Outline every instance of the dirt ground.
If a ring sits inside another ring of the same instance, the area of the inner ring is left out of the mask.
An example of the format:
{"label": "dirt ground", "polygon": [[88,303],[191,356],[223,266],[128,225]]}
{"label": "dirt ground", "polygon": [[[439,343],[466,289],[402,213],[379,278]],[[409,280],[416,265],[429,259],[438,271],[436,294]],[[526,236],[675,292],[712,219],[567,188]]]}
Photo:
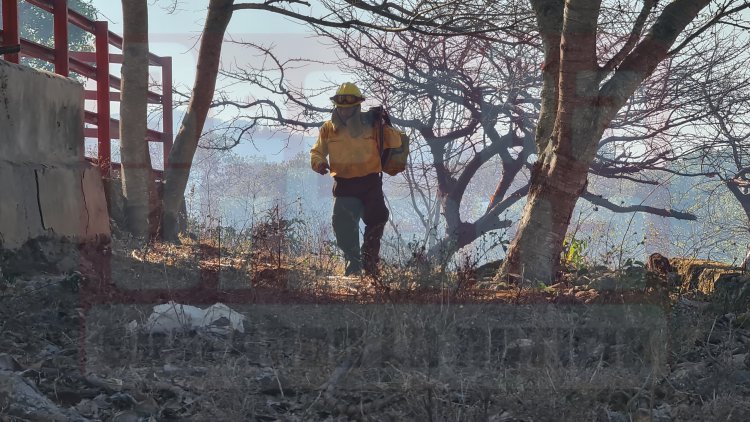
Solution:
{"label": "dirt ground", "polygon": [[[0,421],[45,420],[330,421],[334,420],[601,421],[750,421],[750,316],[746,309],[724,309],[698,293],[639,289],[599,290],[570,281],[548,288],[508,286],[490,289],[478,276],[448,280],[436,279],[417,288],[403,270],[387,270],[378,286],[367,279],[337,277],[309,263],[264,263],[250,266],[241,254],[228,254],[206,245],[136,247],[119,240],[98,263],[82,257],[81,273],[59,274],[30,272],[0,281]],[[220,301],[246,318],[240,332],[223,326],[156,334],[148,329],[153,306],[171,301],[203,308]],[[18,377],[58,408],[62,417],[52,411],[32,413],[15,403],[2,377]]]}

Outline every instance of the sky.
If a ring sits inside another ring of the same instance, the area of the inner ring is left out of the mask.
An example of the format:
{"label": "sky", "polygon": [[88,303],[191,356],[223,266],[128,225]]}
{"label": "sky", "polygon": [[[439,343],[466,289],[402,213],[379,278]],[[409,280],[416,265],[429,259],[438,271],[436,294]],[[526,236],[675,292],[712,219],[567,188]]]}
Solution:
{"label": "sky", "polygon": [[[222,50],[222,67],[260,65],[258,52],[236,44],[229,41],[249,41],[266,46],[272,46],[275,53],[286,58],[303,57],[321,62],[288,73],[287,77],[295,85],[313,89],[324,84],[326,79],[341,80],[347,79],[331,64],[335,59],[335,52],[311,37],[307,27],[282,16],[268,12],[251,10],[239,10],[234,13],[229,25]],[[177,0],[177,7],[172,9],[173,0],[149,0],[149,39],[151,52],[160,56],[171,56],[173,60],[173,84],[186,92],[192,87],[196,68],[199,38],[205,21],[208,1],[202,0]],[[305,143],[311,141],[297,138],[290,149],[284,149],[284,144],[270,140],[258,142],[254,145],[239,145],[234,151],[243,155],[261,155],[271,161],[278,161],[298,153],[306,148]],[[93,0],[92,4],[99,10],[99,19],[108,21],[110,31],[122,34],[122,7],[120,1],[106,0]],[[265,95],[241,85],[226,86],[219,80],[217,89],[228,89],[235,99],[249,100],[258,95]],[[214,112],[210,117],[221,120],[229,120],[234,113],[218,114]],[[161,80],[160,67],[151,67],[152,79]],[[119,66],[113,65],[111,72],[114,76],[120,74]],[[119,109],[117,102],[112,104],[112,111],[115,116]],[[175,125],[179,124],[179,110],[175,114]],[[96,108],[92,101],[87,107]]]}
{"label": "sky", "polygon": [[[173,0],[149,0],[149,39],[152,53],[161,56],[169,56],[173,57],[174,79],[175,85],[191,86],[194,78],[197,56],[197,45],[207,12],[207,0],[177,0],[176,11],[167,10]],[[308,28],[287,18],[269,12],[250,10],[240,10],[235,12],[227,30],[226,39],[249,41],[268,46],[273,45],[274,50],[287,57],[302,57],[319,60],[323,63],[331,63],[335,57],[333,52],[309,36]],[[338,73],[333,65],[319,64],[307,68],[292,75],[298,84],[313,87],[319,84],[324,77],[337,78]],[[120,1],[106,0],[93,0],[92,4],[100,11],[100,19],[107,20],[111,31],[122,34],[122,10]],[[222,62],[224,66],[250,63],[257,54],[230,42],[225,42],[222,51]],[[243,91],[241,87],[235,87],[236,95],[251,94]],[[158,76],[157,68],[151,70]]]}

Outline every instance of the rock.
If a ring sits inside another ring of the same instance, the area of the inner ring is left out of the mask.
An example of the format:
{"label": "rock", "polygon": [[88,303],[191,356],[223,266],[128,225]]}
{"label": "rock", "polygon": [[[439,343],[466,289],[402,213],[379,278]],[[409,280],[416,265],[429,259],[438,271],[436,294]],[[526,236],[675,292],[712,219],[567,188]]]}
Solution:
{"label": "rock", "polygon": [[557,292],[557,296],[554,298],[553,303],[560,304],[578,304],[579,302],[575,297],[573,287],[565,290]]}
{"label": "rock", "polygon": [[570,280],[570,283],[574,286],[587,286],[591,281],[590,277],[584,276],[580,276],[582,277],[575,277]]}
{"label": "rock", "polygon": [[623,390],[618,390],[607,392],[607,390],[603,390],[600,394],[599,401],[605,402],[607,405],[607,410],[620,411],[625,411],[630,400],[633,395]]}
{"label": "rock", "polygon": [[279,376],[273,375],[262,376],[258,381],[259,383],[259,389],[261,393],[269,395],[285,395],[291,393],[291,389],[290,384],[284,376],[280,375]]}
{"label": "rock", "polygon": [[746,311],[750,302],[750,277],[745,275],[731,274],[722,274],[716,281],[713,286],[712,293],[712,301],[721,311]]}
{"label": "rock", "polygon": [[596,419],[594,419],[598,422],[629,422],[629,418],[623,413],[619,411],[616,411],[601,407],[597,410]]}
{"label": "rock", "polygon": [[597,421],[604,422],[629,422],[629,418],[623,413],[618,411],[614,411],[607,409],[602,409],[597,418]]}
{"label": "rock", "polygon": [[748,353],[743,353],[741,354],[737,354],[730,357],[728,363],[731,368],[738,369],[744,369],[745,365],[745,363],[748,359]]}
{"label": "rock", "polygon": [[701,272],[698,278],[697,290],[702,293],[709,295],[714,292],[716,284],[719,279],[729,276],[741,276],[741,273],[733,270],[718,268],[708,268]]}
{"label": "rock", "polygon": [[172,364],[166,363],[168,364],[163,365],[163,371],[167,374],[168,374],[172,375],[183,371],[182,370],[181,368]]}
{"label": "rock", "polygon": [[144,421],[139,414],[133,411],[125,411],[117,414],[113,417],[112,422],[143,422],[152,420],[152,418],[145,419]]}
{"label": "rock", "polygon": [[529,338],[520,338],[510,341],[507,345],[503,354],[503,359],[507,362],[514,364],[522,361],[529,356],[534,346],[534,341]]}
{"label": "rock", "polygon": [[99,407],[93,400],[87,399],[82,399],[74,408],[82,415],[86,417],[94,418],[99,415]]}
{"label": "rock", "polygon": [[732,371],[729,377],[730,381],[738,385],[741,385],[745,387],[750,387],[750,370],[742,369],[743,370]]}
{"label": "rock", "polygon": [[508,411],[504,411],[498,414],[492,415],[488,418],[488,422],[508,422],[514,420],[513,414]]}
{"label": "rock", "polygon": [[678,273],[674,272],[669,272],[666,277],[668,284],[671,287],[677,287],[681,285],[682,281],[682,279]]}
{"label": "rock", "polygon": [[672,420],[672,413],[671,406],[665,403],[660,405],[654,409],[649,409],[639,408],[636,412],[634,419],[634,421],[643,422],[668,422]]}
{"label": "rock", "polygon": [[63,422],[84,421],[89,420],[73,411],[61,409],[50,400],[38,391],[32,383],[19,375],[8,371],[0,371],[0,403],[4,403],[3,413],[19,418],[23,420]]}
{"label": "rock", "polygon": [[107,409],[111,408],[111,402],[110,402],[108,397],[106,394],[102,393],[97,396],[92,400],[97,407],[101,409]]}
{"label": "rock", "polygon": [[[685,291],[697,290],[703,282],[702,288],[709,289],[720,275],[726,273],[737,273],[737,269],[730,265],[715,261],[695,259],[691,258],[672,258],[671,264],[682,279],[682,289]],[[700,277],[706,270],[710,270],[702,278]]]}
{"label": "rock", "polygon": [[109,400],[115,408],[122,410],[123,409],[129,409],[133,407],[137,402],[131,395],[124,393],[115,393],[109,397]]}
{"label": "rock", "polygon": [[608,274],[594,280],[590,283],[590,287],[599,291],[614,291],[618,286],[618,279],[614,275]]}
{"label": "rock", "polygon": [[677,302],[677,304],[683,307],[695,309],[701,311],[707,308],[711,304],[707,302],[695,301],[684,297],[680,297]]}
{"label": "rock", "polygon": [[163,406],[158,415],[159,418],[169,420],[176,420],[180,419],[180,414],[183,407],[180,403],[175,400],[171,400]]}
{"label": "rock", "polygon": [[666,403],[663,403],[654,410],[652,414],[654,421],[663,421],[667,422],[672,420],[672,410],[670,405]]}
{"label": "rock", "polygon": [[158,404],[153,397],[148,397],[137,404],[132,410],[136,412],[141,415],[146,416],[157,415],[160,409]]}
{"label": "rock", "polygon": [[644,266],[640,265],[629,265],[624,268],[620,278],[621,283],[631,288],[636,288],[643,285],[645,279],[648,272]]}
{"label": "rock", "polygon": [[6,353],[0,353],[0,371],[7,371],[14,372],[23,370],[23,367],[19,364],[15,358],[10,355]]}
{"label": "rock", "polygon": [[94,374],[88,374],[85,378],[86,382],[91,385],[95,387],[104,389],[109,392],[118,392],[122,390],[123,386],[123,381],[119,379],[113,378],[103,378],[98,376]]}
{"label": "rock", "polygon": [[694,407],[687,403],[682,403],[674,407],[673,412],[674,420],[678,421],[688,420],[697,413]]}
{"label": "rock", "polygon": [[750,312],[746,312],[737,316],[733,322],[733,326],[736,328],[743,329],[750,329]]}
{"label": "rock", "polygon": [[595,300],[599,298],[599,293],[594,290],[586,290],[584,291],[580,291],[575,293],[575,297],[578,301],[587,304],[592,304]]}
{"label": "rock", "polygon": [[703,362],[687,362],[676,365],[672,372],[668,377],[671,384],[680,389],[686,389],[696,385],[700,379],[705,378],[706,368],[706,364]]}
{"label": "rock", "polygon": [[37,359],[45,359],[56,356],[60,355],[62,353],[62,349],[59,347],[51,344],[47,344],[37,355]]}
{"label": "rock", "polygon": [[645,267],[647,271],[657,273],[664,276],[673,271],[673,267],[672,267],[668,258],[664,256],[659,253],[652,253],[648,258],[647,262]]}

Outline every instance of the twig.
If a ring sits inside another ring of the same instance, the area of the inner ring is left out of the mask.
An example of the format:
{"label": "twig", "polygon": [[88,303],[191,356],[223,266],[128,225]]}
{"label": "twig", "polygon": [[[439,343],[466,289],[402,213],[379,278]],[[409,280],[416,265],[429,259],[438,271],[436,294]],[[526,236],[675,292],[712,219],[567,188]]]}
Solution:
{"label": "twig", "polygon": [[324,401],[327,405],[331,406],[339,412],[337,413],[346,413],[346,405],[339,403],[334,394],[338,385],[345,375],[349,372],[357,359],[353,356],[353,348],[350,349],[341,365],[336,368],[328,381],[321,386],[321,394],[323,395]]}
{"label": "twig", "polygon": [[628,401],[625,407],[626,409],[630,409],[637,398],[641,396],[642,392],[645,391],[647,385],[651,379],[653,375],[653,371],[651,371],[648,375],[644,381],[644,382],[640,388]]}
{"label": "twig", "polygon": [[[548,378],[555,394],[557,394],[558,393],[553,380],[552,379],[548,367],[545,367],[545,371]],[[593,380],[593,375],[592,378]]]}
{"label": "twig", "polygon": [[279,390],[281,397],[284,398],[285,396],[281,382],[278,375],[278,370],[277,372],[276,368],[272,368],[274,374]]}
{"label": "twig", "polygon": [[[360,419],[367,413],[371,413],[379,410],[401,399],[403,394],[395,394],[366,403],[361,402],[357,404],[348,404],[337,398],[334,394],[339,384],[342,380],[349,372],[354,365],[360,362],[366,351],[362,339],[357,344],[352,346],[349,350],[343,362],[334,371],[328,381],[321,386],[321,392],[313,404],[322,396],[325,404],[331,407],[338,414],[346,415],[350,418],[355,419]],[[312,407],[312,403],[308,410]]]}
{"label": "twig", "polygon": [[710,339],[716,324],[717,318],[718,317],[715,317],[712,324],[710,331],[706,339],[706,351],[711,358],[715,358],[714,357],[711,352],[709,345],[710,343]]}

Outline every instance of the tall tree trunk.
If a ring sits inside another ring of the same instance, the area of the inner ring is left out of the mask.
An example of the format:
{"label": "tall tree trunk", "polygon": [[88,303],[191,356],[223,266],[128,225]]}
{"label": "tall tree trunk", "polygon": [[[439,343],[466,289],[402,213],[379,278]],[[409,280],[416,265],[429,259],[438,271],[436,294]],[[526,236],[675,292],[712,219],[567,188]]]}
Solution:
{"label": "tall tree trunk", "polygon": [[[576,202],[586,185],[588,171],[605,128],[634,91],[667,55],[676,38],[707,4],[710,0],[675,0],[665,7],[649,32],[637,46],[615,57],[622,57],[609,68],[599,68],[596,54],[596,34],[600,0],[567,0],[563,7],[563,0],[532,0],[545,50],[543,103],[537,134],[539,158],[533,169],[528,198],[517,233],[511,244],[499,275],[516,279],[520,276],[533,282],[549,283],[554,279],[558,266],[563,242]],[[648,13],[655,2],[644,2],[644,12]],[[610,78],[604,84],[600,83],[611,72]],[[557,90],[551,85],[558,79]]]}
{"label": "tall tree trunk", "polygon": [[166,167],[163,206],[162,234],[165,240],[177,241],[179,214],[184,202],[184,194],[188,181],[193,160],[214,93],[220,62],[221,50],[225,32],[233,12],[233,0],[211,0],[208,7],[208,12],[199,50],[196,77],[192,94],[187,110],[175,139]]}
{"label": "tall tree trunk", "polygon": [[154,193],[154,184],[148,144],[146,140],[147,118],[147,97],[149,68],[148,19],[147,0],[122,0],[123,16],[123,59],[121,85],[120,147],[122,170],[122,189],[125,200],[125,215],[127,228],[134,236],[145,237],[149,234],[150,199]]}

